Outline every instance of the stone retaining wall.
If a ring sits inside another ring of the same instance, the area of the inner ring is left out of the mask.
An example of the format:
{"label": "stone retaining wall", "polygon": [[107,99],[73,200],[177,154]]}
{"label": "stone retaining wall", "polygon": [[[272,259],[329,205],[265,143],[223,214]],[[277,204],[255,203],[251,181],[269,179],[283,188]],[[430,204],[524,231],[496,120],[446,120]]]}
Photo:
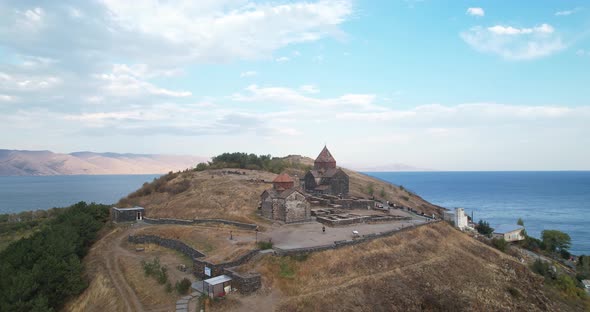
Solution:
{"label": "stone retaining wall", "polygon": [[240,293],[244,294],[248,294],[257,291],[261,286],[261,275],[257,273],[249,273],[241,274],[243,273],[238,273],[232,268],[225,268],[225,274],[232,277],[232,287],[237,289]]}
{"label": "stone retaining wall", "polygon": [[128,235],[128,241],[134,243],[150,243],[155,244],[171,249],[178,251],[186,255],[191,259],[195,260],[195,258],[204,257],[204,254],[194,249],[182,242],[177,240],[162,238],[158,236],[152,235]]}
{"label": "stone retaining wall", "polygon": [[256,224],[250,224],[233,221],[221,219],[195,219],[191,220],[177,219],[173,219],[163,218],[159,219],[147,218],[143,218],[144,222],[150,224],[168,224],[189,225],[207,223],[213,223],[230,225],[245,229],[251,230],[255,230],[257,226]]}
{"label": "stone retaining wall", "polygon": [[259,253],[259,250],[253,250],[233,261],[216,264],[214,264],[208,261],[199,259],[194,259],[194,273],[196,276],[204,279],[209,277],[204,274],[204,268],[207,267],[211,269],[211,277],[220,275],[225,274],[225,269],[228,268],[239,266],[247,262],[254,256]]}
{"label": "stone retaining wall", "polygon": [[385,237],[389,236],[393,234],[411,230],[419,227],[429,225],[434,223],[441,222],[441,220],[437,221],[410,226],[400,229],[377,233],[364,235],[359,238],[352,240],[346,240],[336,241],[332,244],[327,245],[303,248],[289,249],[281,249],[277,247],[273,248],[276,254],[280,256],[291,256],[307,254],[320,251],[336,249],[343,247],[348,246],[354,245],[370,241],[377,238]]}

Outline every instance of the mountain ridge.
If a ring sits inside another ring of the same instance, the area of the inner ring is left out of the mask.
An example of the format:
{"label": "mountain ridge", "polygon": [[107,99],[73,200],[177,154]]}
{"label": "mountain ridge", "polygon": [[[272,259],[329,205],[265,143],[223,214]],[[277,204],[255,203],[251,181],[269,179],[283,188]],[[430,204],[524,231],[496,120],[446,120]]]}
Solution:
{"label": "mountain ridge", "polygon": [[46,150],[33,151],[29,150],[18,150],[0,149],[0,176],[38,176],[61,175],[142,174],[155,174],[181,170],[193,167],[200,162],[208,160],[207,157],[183,155],[116,153],[109,152],[101,153],[86,151],[67,153],[56,153]]}

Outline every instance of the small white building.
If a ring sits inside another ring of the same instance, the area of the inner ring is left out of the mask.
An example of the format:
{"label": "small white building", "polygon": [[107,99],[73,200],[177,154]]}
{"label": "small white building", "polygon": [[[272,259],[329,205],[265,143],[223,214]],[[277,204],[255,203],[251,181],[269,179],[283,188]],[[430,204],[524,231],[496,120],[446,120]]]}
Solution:
{"label": "small white building", "polygon": [[504,240],[508,242],[519,241],[526,239],[523,233],[525,227],[517,225],[509,225],[503,224],[505,225],[500,225],[494,229],[493,237],[498,238],[504,238]]}
{"label": "small white building", "polygon": [[465,230],[468,226],[468,219],[466,214],[465,216],[464,209],[462,208],[455,208],[455,221],[454,219],[455,226],[461,230]]}

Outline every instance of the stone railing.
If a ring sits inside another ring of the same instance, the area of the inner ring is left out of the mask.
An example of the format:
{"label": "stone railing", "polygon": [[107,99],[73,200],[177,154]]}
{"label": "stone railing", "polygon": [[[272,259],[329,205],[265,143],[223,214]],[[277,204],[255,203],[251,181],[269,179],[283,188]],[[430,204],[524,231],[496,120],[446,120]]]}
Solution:
{"label": "stone railing", "polygon": [[150,218],[143,218],[143,222],[150,224],[168,224],[189,225],[207,223],[214,223],[221,224],[230,225],[245,229],[252,230],[256,229],[257,225],[255,224],[251,224],[221,219],[195,219],[191,220],[179,219],[162,218],[158,219]]}
{"label": "stone railing", "polygon": [[194,261],[197,258],[204,257],[205,255],[182,242],[172,239],[163,238],[158,236],[152,235],[128,235],[128,241],[134,243],[150,243],[155,244],[171,249],[178,251],[184,254]]}

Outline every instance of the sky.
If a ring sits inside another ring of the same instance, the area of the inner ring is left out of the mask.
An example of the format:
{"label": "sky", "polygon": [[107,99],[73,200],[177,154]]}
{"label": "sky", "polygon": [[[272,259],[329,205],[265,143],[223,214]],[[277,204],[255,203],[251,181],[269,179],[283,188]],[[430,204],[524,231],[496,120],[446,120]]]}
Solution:
{"label": "sky", "polygon": [[586,1],[504,1],[366,0],[250,1],[246,0],[146,1],[52,1],[4,0],[0,2],[0,148],[68,152],[81,151],[172,154],[209,156],[236,151],[277,156],[296,154],[315,157],[326,143],[340,165],[355,168],[384,168],[397,163],[438,170],[590,170],[590,4]]}

